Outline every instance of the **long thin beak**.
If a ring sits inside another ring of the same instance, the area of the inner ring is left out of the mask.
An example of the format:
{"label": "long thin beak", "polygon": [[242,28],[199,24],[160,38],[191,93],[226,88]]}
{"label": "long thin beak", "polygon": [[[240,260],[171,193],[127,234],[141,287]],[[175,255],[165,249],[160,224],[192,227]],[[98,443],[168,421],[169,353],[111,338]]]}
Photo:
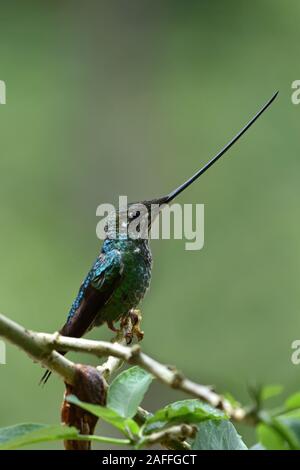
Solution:
{"label": "long thin beak", "polygon": [[182,192],[204,173],[226,153],[240,138],[252,125],[262,114],[271,104],[277,96],[279,92],[277,91],[269,100],[255,115],[225,146],[210,160],[199,170],[190,178],[184,183],[168,195],[162,198],[161,199],[163,203],[167,203],[171,202],[174,198]]}

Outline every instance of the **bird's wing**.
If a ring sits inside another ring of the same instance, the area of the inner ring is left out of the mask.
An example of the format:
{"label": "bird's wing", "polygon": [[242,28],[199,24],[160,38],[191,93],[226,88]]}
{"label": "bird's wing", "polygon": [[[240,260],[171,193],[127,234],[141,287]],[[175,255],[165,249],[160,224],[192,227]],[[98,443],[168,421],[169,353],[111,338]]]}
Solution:
{"label": "bird's wing", "polygon": [[117,285],[121,282],[123,269],[122,257],[119,251],[115,250],[107,254],[102,253],[97,259],[89,273],[80,288],[77,297],[74,302],[71,309],[66,323],[60,331],[62,335],[77,337],[83,336],[93,323],[97,314],[103,305],[108,301]]}
{"label": "bird's wing", "polygon": [[[61,335],[73,337],[82,337],[92,325],[97,314],[103,305],[107,302],[113,293],[116,287],[122,279],[123,267],[122,257],[119,251],[114,250],[109,253],[101,253],[86,277],[80,288],[77,296],[72,306],[65,324],[60,331]],[[51,375],[51,371],[47,370],[39,383],[45,384]],[[64,355],[65,351],[60,353]]]}

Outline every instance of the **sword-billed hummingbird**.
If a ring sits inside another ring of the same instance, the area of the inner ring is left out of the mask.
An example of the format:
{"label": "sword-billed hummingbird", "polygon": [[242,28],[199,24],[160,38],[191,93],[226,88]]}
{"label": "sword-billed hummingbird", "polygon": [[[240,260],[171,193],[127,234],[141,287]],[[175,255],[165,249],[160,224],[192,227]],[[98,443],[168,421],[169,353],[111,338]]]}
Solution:
{"label": "sword-billed hummingbird", "polygon": [[[150,285],[152,262],[150,246],[148,238],[139,238],[133,239],[127,236],[125,231],[116,232],[114,237],[110,237],[109,229],[100,253],[83,282],[69,312],[66,322],[59,332],[64,336],[75,337],[80,337],[95,326],[99,326],[106,322],[110,328],[114,330],[114,322],[126,319],[135,308],[139,305]],[[187,181],[167,195],[160,198],[142,202],[143,206],[150,210],[153,203],[160,208],[164,205],[169,203],[197,179],[228,151],[270,105],[276,98],[278,91],[271,98],[239,132],[210,160]],[[132,209],[132,205],[128,205],[126,212],[126,219],[129,224],[136,215],[137,211]],[[46,383],[51,373],[47,370],[40,381]],[[152,224],[148,222],[148,230]]]}

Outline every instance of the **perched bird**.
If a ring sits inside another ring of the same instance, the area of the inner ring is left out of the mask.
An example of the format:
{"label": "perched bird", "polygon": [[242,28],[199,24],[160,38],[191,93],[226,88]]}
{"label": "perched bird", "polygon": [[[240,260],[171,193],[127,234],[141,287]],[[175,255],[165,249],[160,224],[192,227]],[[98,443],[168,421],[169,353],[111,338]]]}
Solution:
{"label": "perched bird", "polygon": [[[95,326],[99,326],[106,322],[111,329],[115,330],[114,322],[126,319],[130,315],[135,315],[135,310],[143,298],[150,284],[152,263],[152,257],[148,239],[142,238],[131,239],[125,230],[117,231],[111,237],[110,227],[108,223],[107,233],[100,253],[80,287],[77,295],[71,307],[65,324],[59,331],[61,335],[72,337],[80,337]],[[213,165],[241,137],[276,98],[278,91],[271,98],[225,147],[220,150],[206,165],[199,170],[188,180],[169,194],[160,198],[141,202],[151,212],[151,207],[155,203],[159,209],[164,205],[168,204]],[[130,224],[139,213],[138,209],[141,203],[128,205],[125,209],[127,224]],[[47,370],[40,381],[46,383],[51,373]],[[147,229],[150,230],[152,216],[150,219],[147,212]],[[117,223],[123,214],[121,210],[117,215]],[[137,321],[136,315],[133,322]]]}

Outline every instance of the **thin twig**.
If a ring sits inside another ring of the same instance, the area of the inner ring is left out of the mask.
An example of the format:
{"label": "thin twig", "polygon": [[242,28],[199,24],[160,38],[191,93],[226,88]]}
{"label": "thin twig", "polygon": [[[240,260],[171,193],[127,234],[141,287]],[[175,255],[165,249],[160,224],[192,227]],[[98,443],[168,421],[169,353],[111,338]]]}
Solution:
{"label": "thin twig", "polygon": [[[112,355],[108,357],[107,361],[97,367],[97,370],[101,373],[102,373],[105,379],[108,380],[111,375],[117,370],[121,367],[124,361],[120,358]],[[124,346],[126,343],[126,339],[121,335],[117,335],[117,337],[114,343],[114,345],[119,345]]]}
{"label": "thin twig", "polygon": [[160,431],[151,433],[149,436],[145,437],[141,443],[140,443],[139,447],[144,446],[148,446],[152,445],[156,443],[161,443],[165,441],[183,440],[190,437],[190,438],[195,437],[197,430],[195,426],[184,424],[179,425],[175,425]]}
{"label": "thin twig", "polygon": [[[164,439],[161,443],[162,446],[168,449],[173,450],[190,450],[191,446],[185,441],[172,436],[170,437],[164,438]],[[141,426],[142,426],[151,415],[151,413],[143,408],[139,406],[136,415],[135,414],[134,419],[140,427]]]}

